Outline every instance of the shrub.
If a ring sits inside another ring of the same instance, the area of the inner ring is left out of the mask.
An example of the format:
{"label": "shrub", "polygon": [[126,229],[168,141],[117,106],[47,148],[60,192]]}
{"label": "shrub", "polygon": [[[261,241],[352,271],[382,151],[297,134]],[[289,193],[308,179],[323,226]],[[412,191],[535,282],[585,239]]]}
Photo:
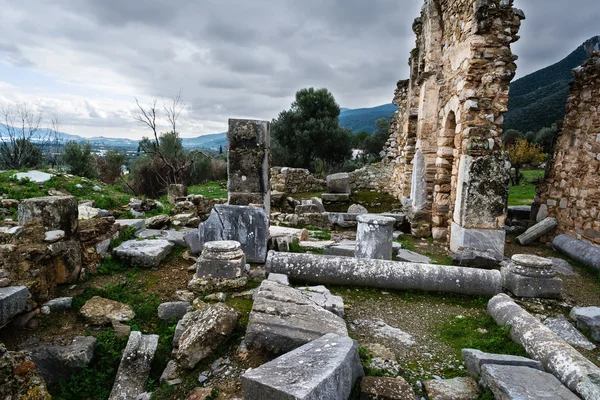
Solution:
{"label": "shrub", "polygon": [[97,167],[95,158],[91,151],[91,146],[89,142],[87,142],[82,145],[74,141],[70,141],[65,144],[62,157],[64,162],[69,166],[69,172],[74,175],[89,178],[95,178],[97,175]]}

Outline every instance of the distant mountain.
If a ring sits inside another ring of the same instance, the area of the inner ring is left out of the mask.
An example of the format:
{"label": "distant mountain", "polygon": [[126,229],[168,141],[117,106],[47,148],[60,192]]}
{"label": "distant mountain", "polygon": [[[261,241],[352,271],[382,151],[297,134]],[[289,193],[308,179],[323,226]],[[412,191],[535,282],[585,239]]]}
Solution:
{"label": "distant mountain", "polygon": [[376,129],[375,121],[380,118],[384,117],[389,119],[397,109],[397,106],[390,104],[386,104],[371,108],[351,109],[342,108],[339,118],[340,125],[348,129],[352,129],[355,134],[362,131],[367,131],[370,135]]}
{"label": "distant mountain", "polygon": [[565,58],[557,63],[528,75],[511,83],[508,107],[509,111],[505,115],[504,123],[505,129],[515,129],[524,132],[533,131],[535,132],[544,127],[548,127],[559,120],[564,119],[569,87],[569,83],[573,78],[571,71],[589,58],[589,53],[600,50],[600,36],[596,36],[585,42]]}
{"label": "distant mountain", "polygon": [[[353,109],[342,108],[339,119],[340,125],[348,129],[352,129],[354,133],[365,131],[371,134],[375,128],[375,121],[381,117],[390,118],[397,108],[394,104],[387,104],[371,108]],[[104,149],[115,148],[132,151],[137,149],[139,141],[125,138],[120,138],[96,137],[86,138],[76,135],[64,133],[59,134],[61,142],[73,141],[82,142],[89,141],[92,145],[94,149]],[[191,138],[182,138],[183,146],[188,149],[195,148],[200,148],[212,150],[218,150],[220,146],[227,147],[227,143],[226,132],[209,134]],[[40,129],[33,141],[41,141],[50,136],[50,131],[46,129]],[[4,125],[0,124],[0,137],[2,137],[6,130]]]}

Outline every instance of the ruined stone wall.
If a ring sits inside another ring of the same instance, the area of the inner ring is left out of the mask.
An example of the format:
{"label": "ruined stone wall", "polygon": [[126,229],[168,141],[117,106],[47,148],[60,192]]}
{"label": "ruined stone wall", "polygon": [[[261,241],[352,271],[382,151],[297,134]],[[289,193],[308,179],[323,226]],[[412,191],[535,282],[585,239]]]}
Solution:
{"label": "ruined stone wall", "polygon": [[410,81],[399,86],[395,97],[405,104],[399,108],[399,122],[394,137],[398,137],[396,151],[388,150],[396,159],[394,178],[396,182],[396,193],[413,211],[413,232],[419,236],[433,235],[438,241],[447,238],[450,227],[455,227],[459,235],[449,243],[454,250],[464,246],[466,230],[493,230],[502,235],[506,211],[507,187],[506,157],[501,148],[502,116],[507,110],[509,84],[515,73],[516,67],[510,45],[520,38],[517,34],[524,15],[521,11],[512,8],[513,0],[425,0],[421,15],[412,25],[418,39],[409,61],[411,72]]}
{"label": "ruined stone wall", "polygon": [[283,167],[271,167],[271,188],[272,190],[288,194],[312,192],[325,190],[327,186],[325,180],[314,177],[307,169]]}
{"label": "ruined stone wall", "polygon": [[391,186],[391,177],[393,172],[390,163],[379,162],[379,163],[370,164],[362,168],[356,170],[349,173],[349,180],[351,192],[376,190],[385,193],[391,194],[393,190]]}
{"label": "ruined stone wall", "polygon": [[538,202],[540,207],[538,219],[548,216],[557,218],[559,222],[558,229],[552,233],[553,236],[563,233],[600,245],[600,53],[595,53],[587,62],[573,71],[575,79],[571,84],[563,128],[556,141],[554,156],[544,184],[538,187]]}

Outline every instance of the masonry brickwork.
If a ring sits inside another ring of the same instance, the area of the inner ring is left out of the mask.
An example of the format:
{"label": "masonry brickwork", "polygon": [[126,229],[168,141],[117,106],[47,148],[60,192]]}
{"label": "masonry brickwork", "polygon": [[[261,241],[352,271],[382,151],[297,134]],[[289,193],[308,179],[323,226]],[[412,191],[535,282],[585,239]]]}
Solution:
{"label": "masonry brickwork", "polygon": [[537,202],[539,207],[538,218],[549,216],[556,218],[559,222],[558,229],[552,232],[552,236],[564,233],[595,244],[600,244],[600,53],[596,52],[580,67],[573,70],[574,80],[571,84],[568,98],[567,111],[563,127],[556,138],[554,156],[548,166],[545,183],[538,188]]}

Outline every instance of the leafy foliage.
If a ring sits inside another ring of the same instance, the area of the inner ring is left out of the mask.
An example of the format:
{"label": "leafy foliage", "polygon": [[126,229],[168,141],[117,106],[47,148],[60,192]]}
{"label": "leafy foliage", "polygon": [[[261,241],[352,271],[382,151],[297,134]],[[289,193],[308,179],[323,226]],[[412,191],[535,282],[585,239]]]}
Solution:
{"label": "leafy foliage", "polygon": [[546,159],[547,155],[542,152],[543,150],[541,146],[534,143],[530,143],[524,139],[518,139],[514,145],[508,146],[508,151],[511,164],[515,171],[511,176],[512,185],[519,185],[522,178],[521,169],[526,164],[537,166]]}
{"label": "leafy foliage", "polygon": [[83,144],[73,141],[69,141],[64,146],[62,158],[69,168],[69,172],[74,175],[89,178],[97,178],[97,170],[96,161],[92,153],[92,149],[89,141]]}
{"label": "leafy foliage", "polygon": [[273,162],[278,165],[305,168],[315,171],[320,161],[325,169],[329,169],[335,164],[341,163],[350,156],[352,141],[352,133],[339,126],[338,119],[340,109],[333,96],[327,89],[318,89],[310,88],[298,91],[290,110],[282,111],[271,125],[272,146]]}
{"label": "leafy foliage", "polygon": [[361,148],[365,151],[365,156],[372,160],[380,160],[381,158],[380,153],[382,150],[385,143],[389,137],[390,121],[386,118],[381,118],[376,121],[376,128],[372,135],[365,139]]}
{"label": "leafy foliage", "polygon": [[134,227],[130,227],[126,228],[120,232],[118,237],[111,239],[110,244],[110,249],[113,249],[119,246],[124,242],[126,241],[135,239],[136,228]]}
{"label": "leafy foliage", "polygon": [[14,169],[18,170],[24,168],[38,168],[42,163],[43,159],[42,150],[28,139],[20,138],[11,143],[7,142],[2,142],[0,145],[0,169]]}
{"label": "leafy foliage", "polygon": [[107,184],[113,184],[118,183],[119,179],[122,175],[122,167],[125,162],[125,153],[115,150],[109,150],[102,156],[97,156],[96,159],[98,170],[98,176],[101,181]]}

